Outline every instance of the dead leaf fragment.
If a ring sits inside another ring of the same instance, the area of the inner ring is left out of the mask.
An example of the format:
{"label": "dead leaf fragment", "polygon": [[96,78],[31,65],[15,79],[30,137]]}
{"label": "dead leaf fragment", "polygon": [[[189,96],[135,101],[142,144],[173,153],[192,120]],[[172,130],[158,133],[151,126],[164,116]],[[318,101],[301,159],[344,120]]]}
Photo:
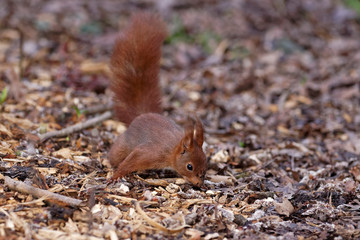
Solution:
{"label": "dead leaf fragment", "polygon": [[277,130],[281,133],[285,135],[290,135],[291,133],[291,131],[289,129],[282,125],[279,125],[277,128]]}
{"label": "dead leaf fragment", "polygon": [[275,209],[280,215],[284,215],[288,217],[294,212],[294,208],[291,203],[287,198],[283,198],[282,201],[282,203],[276,202],[274,202],[275,208]]}
{"label": "dead leaf fragment", "polygon": [[212,182],[219,183],[223,183],[227,185],[232,185],[234,184],[233,180],[234,179],[229,176],[215,175],[207,175],[207,178]]}
{"label": "dead leaf fragment", "polygon": [[63,148],[57,151],[52,153],[53,156],[58,157],[69,159],[72,159],[73,151],[72,151],[68,148]]}

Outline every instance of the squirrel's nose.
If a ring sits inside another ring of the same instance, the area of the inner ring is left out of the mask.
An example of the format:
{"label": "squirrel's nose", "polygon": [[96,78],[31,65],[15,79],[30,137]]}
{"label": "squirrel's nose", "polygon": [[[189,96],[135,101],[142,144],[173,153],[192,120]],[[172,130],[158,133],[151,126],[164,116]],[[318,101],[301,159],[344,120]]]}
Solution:
{"label": "squirrel's nose", "polygon": [[199,177],[193,177],[189,178],[186,178],[190,183],[198,187],[202,186],[203,184],[203,179]]}
{"label": "squirrel's nose", "polygon": [[196,184],[193,185],[196,185],[197,187],[201,187],[203,185],[204,181],[204,176],[200,176],[202,177],[197,178],[197,180]]}

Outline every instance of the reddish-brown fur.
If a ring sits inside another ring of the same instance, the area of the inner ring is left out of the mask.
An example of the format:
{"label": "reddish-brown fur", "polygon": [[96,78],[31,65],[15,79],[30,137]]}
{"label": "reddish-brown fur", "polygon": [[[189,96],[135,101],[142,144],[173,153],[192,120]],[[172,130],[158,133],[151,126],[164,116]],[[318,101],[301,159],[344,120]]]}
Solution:
{"label": "reddish-brown fur", "polygon": [[111,61],[111,69],[114,75],[110,83],[110,89],[115,93],[114,100],[116,117],[121,121],[129,125],[135,117],[143,113],[152,112],[161,113],[161,91],[158,83],[159,65],[161,54],[161,46],[166,36],[166,27],[163,21],[155,15],[143,13],[141,14],[133,15],[131,24],[116,41]]}
{"label": "reddish-brown fur", "polygon": [[202,149],[203,139],[203,127],[201,122],[197,117],[194,121],[189,119],[183,130],[174,121],[159,114],[161,110],[161,94],[158,81],[159,65],[161,54],[161,47],[166,35],[165,25],[157,16],[143,13],[133,16],[131,24],[117,41],[111,61],[111,68],[114,74],[110,87],[114,93],[115,113],[119,120],[127,124],[128,128],[116,141],[111,148],[108,156],[110,163],[115,170],[110,181],[115,180],[132,172],[147,169],[159,169],[167,167],[173,168],[186,179],[196,185],[201,185],[207,168],[206,158]]}

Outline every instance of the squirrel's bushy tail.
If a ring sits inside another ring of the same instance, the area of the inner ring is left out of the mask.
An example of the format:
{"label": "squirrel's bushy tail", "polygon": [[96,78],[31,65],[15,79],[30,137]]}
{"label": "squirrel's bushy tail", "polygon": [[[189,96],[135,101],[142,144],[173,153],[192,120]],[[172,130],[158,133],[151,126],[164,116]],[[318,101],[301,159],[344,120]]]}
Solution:
{"label": "squirrel's bushy tail", "polygon": [[111,61],[111,68],[113,75],[110,84],[110,88],[114,93],[114,109],[117,119],[128,125],[140,114],[151,112],[159,113],[162,111],[161,104],[161,99],[162,95],[158,78],[159,73],[162,44],[167,35],[166,26],[159,16],[147,13],[138,13],[133,16],[130,24],[116,41]]}

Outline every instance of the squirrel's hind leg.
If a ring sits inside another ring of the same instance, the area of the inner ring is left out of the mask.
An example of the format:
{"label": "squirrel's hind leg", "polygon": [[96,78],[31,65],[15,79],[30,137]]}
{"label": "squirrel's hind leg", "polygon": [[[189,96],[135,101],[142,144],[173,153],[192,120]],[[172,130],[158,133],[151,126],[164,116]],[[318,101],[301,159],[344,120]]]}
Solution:
{"label": "squirrel's hind leg", "polygon": [[108,158],[109,162],[114,169],[116,169],[122,161],[124,161],[126,158],[130,153],[129,151],[123,135],[120,135],[112,146],[108,154]]}

